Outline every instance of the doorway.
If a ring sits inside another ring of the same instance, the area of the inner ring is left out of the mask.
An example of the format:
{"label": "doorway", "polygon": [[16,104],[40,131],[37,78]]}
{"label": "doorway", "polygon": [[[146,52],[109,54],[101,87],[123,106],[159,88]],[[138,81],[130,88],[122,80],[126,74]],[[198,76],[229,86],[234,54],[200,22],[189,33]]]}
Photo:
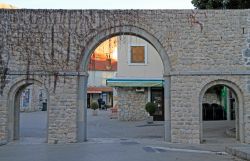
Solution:
{"label": "doorway", "polygon": [[154,121],[164,121],[164,89],[162,88],[151,88],[151,102],[155,103],[156,105],[156,111],[153,116],[154,117]]}
{"label": "doorway", "polygon": [[240,139],[239,128],[239,102],[238,97],[233,89],[226,85],[222,84],[218,84],[210,87],[206,90],[204,95],[202,99],[202,138],[201,143],[233,143]]}
{"label": "doorway", "polygon": [[9,123],[10,134],[9,137],[9,141],[14,141],[21,144],[34,144],[43,143],[47,142],[47,129],[48,119],[47,108],[48,98],[47,91],[40,86],[36,84],[25,84],[18,88],[16,94],[15,92],[13,102],[9,102],[14,106],[8,110],[10,110],[9,120],[14,120]]}

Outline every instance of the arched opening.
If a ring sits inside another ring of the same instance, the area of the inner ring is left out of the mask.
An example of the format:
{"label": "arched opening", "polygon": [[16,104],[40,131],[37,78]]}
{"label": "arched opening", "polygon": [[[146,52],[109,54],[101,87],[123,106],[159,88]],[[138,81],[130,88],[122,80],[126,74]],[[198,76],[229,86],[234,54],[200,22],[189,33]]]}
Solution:
{"label": "arched opening", "polygon": [[99,33],[90,41],[89,42],[83,52],[84,53],[81,61],[79,69],[84,72],[87,72],[88,70],[89,59],[94,51],[101,43],[110,38],[116,36],[123,35],[127,35],[136,36],[143,39],[149,43],[155,48],[159,55],[162,61],[163,65],[164,74],[167,75],[169,74],[171,69],[171,65],[165,48],[162,45],[158,39],[156,38],[151,34],[145,30],[134,26],[118,26],[114,27],[111,27],[107,29],[106,29]]}
{"label": "arched opening", "polygon": [[48,94],[46,90],[42,86],[40,82],[34,80],[30,81],[26,79],[15,84],[11,89],[9,96],[8,106],[9,108],[9,124],[8,128],[9,134],[9,141],[18,141],[18,143],[23,143],[27,144],[32,143],[43,143],[47,142],[47,124],[48,116],[47,112]]}
{"label": "arched opening", "polygon": [[[159,139],[163,140],[164,136],[164,109],[163,66],[159,55],[153,46],[146,41],[138,37],[129,35],[122,35],[109,38],[103,42],[96,48],[91,56],[89,66],[88,65],[89,71],[87,96],[88,116],[88,138],[142,138]],[[145,109],[146,102],[152,102],[156,104],[156,108],[153,116],[154,124],[147,124],[148,115]],[[94,104],[98,104],[98,109],[96,110],[91,109]]]}
{"label": "arched opening", "polygon": [[[170,133],[171,135],[170,126],[170,96],[169,87],[170,79],[168,75],[170,68],[169,60],[164,48],[157,39],[147,32],[139,28],[131,26],[121,26],[123,27],[118,27],[107,30],[100,33],[89,42],[87,48],[85,48],[81,66],[83,67],[82,70],[84,71],[85,75],[79,80],[80,84],[78,85],[84,89],[79,93],[83,99],[79,101],[79,105],[83,105],[83,109],[79,108],[78,111],[79,115],[78,116],[78,141],[82,141],[87,140],[87,99],[88,99],[87,94],[87,90],[88,76],[87,72],[90,60],[91,55],[98,46],[103,42],[115,36],[126,35],[131,36],[135,36],[139,38],[153,46],[157,53],[161,63],[163,66],[162,70],[161,81],[164,91],[164,95],[162,101],[164,102],[162,114],[164,118],[163,127],[164,134],[163,136],[166,141],[170,141]],[[137,89],[139,94],[140,89]],[[113,105],[114,107],[114,102]]]}
{"label": "arched opening", "polygon": [[244,142],[243,138],[243,129],[242,124],[243,120],[241,117],[243,109],[243,106],[241,93],[237,86],[230,82],[224,81],[216,81],[207,85],[203,90],[201,96],[201,103],[200,107],[201,111],[200,115],[201,119],[201,143],[233,143],[237,141]]}

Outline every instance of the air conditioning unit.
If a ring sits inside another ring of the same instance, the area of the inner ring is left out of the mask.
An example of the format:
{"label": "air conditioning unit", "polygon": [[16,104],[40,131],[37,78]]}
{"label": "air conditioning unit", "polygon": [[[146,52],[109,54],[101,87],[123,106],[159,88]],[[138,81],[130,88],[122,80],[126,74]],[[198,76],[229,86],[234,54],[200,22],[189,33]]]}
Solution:
{"label": "air conditioning unit", "polygon": [[144,92],[145,89],[140,87],[137,87],[136,90],[136,92]]}

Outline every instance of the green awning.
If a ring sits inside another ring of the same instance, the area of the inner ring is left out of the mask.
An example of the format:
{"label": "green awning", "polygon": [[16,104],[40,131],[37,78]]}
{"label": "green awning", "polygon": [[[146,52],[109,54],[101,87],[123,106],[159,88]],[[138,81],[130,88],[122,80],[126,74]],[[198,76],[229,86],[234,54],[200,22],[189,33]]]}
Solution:
{"label": "green awning", "polygon": [[164,80],[156,79],[151,79],[153,80],[149,79],[107,79],[106,82],[107,86],[114,87],[163,87]]}

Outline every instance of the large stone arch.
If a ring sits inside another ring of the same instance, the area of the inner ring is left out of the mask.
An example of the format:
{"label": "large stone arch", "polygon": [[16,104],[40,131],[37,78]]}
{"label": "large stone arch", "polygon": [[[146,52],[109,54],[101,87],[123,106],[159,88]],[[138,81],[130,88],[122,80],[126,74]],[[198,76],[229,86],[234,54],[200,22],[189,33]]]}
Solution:
{"label": "large stone arch", "polygon": [[[4,91],[5,95],[5,97],[7,100],[7,105],[6,103],[7,111],[7,126],[6,124],[7,131],[8,135],[7,133],[6,139],[8,142],[11,141],[18,139],[19,139],[19,124],[20,120],[19,113],[20,112],[17,103],[18,103],[17,99],[21,98],[20,97],[21,92],[28,86],[33,84],[44,88],[47,96],[47,101],[49,105],[49,94],[48,90],[44,87],[44,85],[41,80],[40,80],[36,78],[28,79],[22,76],[19,77],[11,81],[5,89]],[[47,137],[46,140],[48,139]]]}
{"label": "large stone arch", "polygon": [[123,35],[130,35],[137,36],[145,40],[151,44],[156,50],[159,54],[163,64],[164,73],[163,78],[164,76],[164,102],[165,102],[164,106],[165,128],[165,135],[164,140],[170,142],[171,140],[170,106],[170,74],[171,66],[168,55],[165,48],[164,48],[159,39],[157,39],[154,35],[147,31],[139,27],[125,25],[121,26],[110,27],[99,32],[88,41],[82,53],[82,57],[78,69],[82,73],[79,79],[79,84],[78,99],[77,120],[77,141],[81,142],[87,140],[87,97],[88,67],[89,59],[95,48],[99,45],[105,40],[110,38],[114,36]]}
{"label": "large stone arch", "polygon": [[235,83],[229,80],[223,79],[218,79],[216,80],[210,81],[210,82],[203,86],[203,87],[200,92],[199,97],[199,101],[200,119],[200,141],[202,141],[203,134],[202,129],[203,129],[202,122],[203,118],[202,117],[202,101],[205,94],[208,89],[216,85],[224,85],[231,89],[235,94],[237,98],[237,102],[238,110],[236,110],[236,139],[243,143],[245,142],[245,133],[244,128],[245,130],[244,123],[244,100],[243,93],[240,87]]}
{"label": "large stone arch", "polygon": [[169,58],[165,49],[159,40],[152,34],[145,30],[141,28],[133,26],[129,26],[123,25],[125,26],[116,26],[111,28],[105,29],[97,33],[87,44],[84,50],[83,49],[83,54],[82,58],[80,62],[80,66],[79,70],[84,72],[88,72],[88,67],[89,59],[94,50],[104,41],[114,36],[125,35],[130,35],[137,36],[145,40],[151,44],[156,50],[159,54],[161,58],[163,64],[164,70],[164,74],[169,74],[170,72],[171,67],[170,63]]}

